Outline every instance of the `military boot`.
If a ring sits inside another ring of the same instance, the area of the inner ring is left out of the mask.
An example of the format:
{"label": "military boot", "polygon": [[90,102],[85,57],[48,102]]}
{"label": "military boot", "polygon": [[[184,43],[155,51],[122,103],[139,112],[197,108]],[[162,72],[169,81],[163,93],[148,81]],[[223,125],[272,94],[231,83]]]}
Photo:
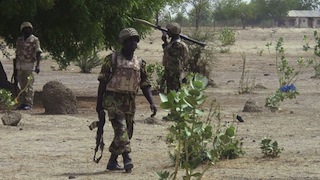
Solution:
{"label": "military boot", "polygon": [[123,167],[120,166],[117,161],[118,155],[112,153],[110,157],[109,161],[107,165],[107,169],[110,170],[123,170]]}
{"label": "military boot", "polygon": [[131,158],[129,156],[128,152],[125,152],[122,154],[123,158],[124,168],[127,173],[131,173],[133,166],[133,164]]}

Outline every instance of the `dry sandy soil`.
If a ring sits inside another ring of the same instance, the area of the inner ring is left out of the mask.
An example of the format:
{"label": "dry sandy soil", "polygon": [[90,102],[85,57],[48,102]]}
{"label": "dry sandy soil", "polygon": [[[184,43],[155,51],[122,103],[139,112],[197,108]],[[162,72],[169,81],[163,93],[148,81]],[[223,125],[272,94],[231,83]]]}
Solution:
{"label": "dry sandy soil", "polygon": [[[221,106],[222,121],[226,123],[233,123],[237,128],[238,136],[243,142],[243,148],[246,154],[240,158],[218,162],[205,173],[203,179],[320,179],[320,122],[319,79],[310,78],[315,74],[311,66],[305,73],[301,75],[295,85],[301,94],[296,99],[288,100],[281,104],[281,111],[273,113],[266,109],[259,113],[246,113],[242,112],[245,102],[250,98],[257,102],[260,106],[264,106],[265,98],[275,91],[278,86],[275,71],[273,54],[270,56],[265,45],[269,42],[275,43],[279,37],[283,37],[287,56],[292,64],[301,55],[306,56],[302,50],[303,38],[305,34],[311,37],[314,29],[250,29],[236,31],[236,43],[230,49],[230,53],[216,54],[216,62],[213,68],[212,80],[216,83],[216,87],[208,87],[207,92],[208,99],[216,98]],[[58,80],[74,91],[78,98],[78,114],[70,115],[46,115],[39,99],[35,99],[35,107],[30,111],[21,111],[22,119],[17,127],[0,125],[0,179],[100,179],[157,179],[156,171],[173,171],[172,165],[168,155],[165,140],[170,123],[160,120],[167,113],[159,108],[155,124],[146,124],[145,119],[150,116],[149,106],[143,96],[137,96],[137,106],[135,132],[131,142],[133,151],[131,155],[135,166],[131,174],[120,172],[111,172],[105,170],[109,154],[107,149],[113,135],[110,123],[106,123],[104,137],[107,144],[102,161],[98,165],[92,161],[95,144],[95,131],[90,131],[88,125],[97,118],[95,111],[95,100],[98,83],[97,78],[99,68],[95,68],[91,74],[80,74],[78,67],[72,66],[64,71],[58,71],[52,70],[57,66],[53,60],[43,60],[40,74],[36,76],[35,89],[40,92],[44,84],[52,80]],[[142,40],[137,54],[144,58],[148,63],[161,62],[161,51],[160,32],[155,32]],[[263,86],[268,89],[256,89],[248,94],[238,94],[239,83],[243,62],[241,53],[245,53],[250,77],[255,77],[255,83]],[[267,137],[278,142],[284,149],[279,158],[269,159],[263,158],[259,144],[263,137]],[[12,72],[10,60],[1,58],[9,77]],[[246,122],[240,123],[233,119],[233,114],[240,114]],[[159,97],[155,96],[156,103],[160,103]],[[181,170],[180,177],[185,173]],[[261,51],[263,56],[258,56]]]}

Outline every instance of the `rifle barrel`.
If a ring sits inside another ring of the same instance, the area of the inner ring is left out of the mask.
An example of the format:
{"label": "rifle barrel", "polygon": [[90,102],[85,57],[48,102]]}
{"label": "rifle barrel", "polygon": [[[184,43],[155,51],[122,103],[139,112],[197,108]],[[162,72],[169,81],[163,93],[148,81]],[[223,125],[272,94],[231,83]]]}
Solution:
{"label": "rifle barrel", "polygon": [[[163,27],[153,24],[145,20],[137,18],[133,18],[134,21],[140,22],[147,25],[155,28],[162,31],[168,32],[168,30],[163,28]],[[203,47],[204,47],[207,45],[203,42],[201,42],[197,40],[195,40],[186,36],[187,35],[180,34],[179,35],[181,39],[189,41],[199,45]]]}

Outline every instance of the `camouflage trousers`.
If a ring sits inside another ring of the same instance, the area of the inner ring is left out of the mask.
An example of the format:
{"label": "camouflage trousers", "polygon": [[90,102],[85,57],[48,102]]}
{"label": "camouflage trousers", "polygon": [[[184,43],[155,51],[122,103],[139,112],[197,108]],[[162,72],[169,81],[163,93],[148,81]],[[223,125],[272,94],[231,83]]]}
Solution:
{"label": "camouflage trousers", "polygon": [[167,93],[168,93],[172,90],[178,91],[181,88],[181,84],[180,79],[181,73],[178,71],[177,70],[175,71],[167,69],[165,69],[165,71],[164,78],[166,83]]}
{"label": "camouflage trousers", "polygon": [[[19,104],[24,104],[28,105],[32,107],[33,106],[34,92],[33,88],[34,80],[34,75],[32,70],[18,70],[17,73],[17,79],[21,90],[24,90],[21,94],[19,98]],[[32,79],[29,81],[28,79],[29,75]]]}
{"label": "camouflage trousers", "polygon": [[107,92],[104,97],[104,101],[103,103],[104,107],[108,112],[109,121],[111,122],[114,132],[114,137],[112,142],[109,147],[109,150],[111,153],[119,155],[125,152],[131,152],[130,140],[133,135],[133,129],[135,109],[135,94],[128,94],[112,92]]}

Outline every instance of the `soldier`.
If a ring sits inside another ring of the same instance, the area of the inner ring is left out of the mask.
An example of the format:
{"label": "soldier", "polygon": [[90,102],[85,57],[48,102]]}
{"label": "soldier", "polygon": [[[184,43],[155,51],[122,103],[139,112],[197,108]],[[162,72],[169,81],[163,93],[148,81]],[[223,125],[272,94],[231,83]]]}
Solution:
{"label": "soldier", "polygon": [[121,52],[115,52],[109,55],[105,59],[105,63],[103,64],[98,78],[99,82],[98,94],[96,108],[98,114],[107,110],[109,119],[112,125],[114,132],[114,138],[109,148],[111,155],[107,167],[108,170],[122,170],[123,168],[117,162],[118,155],[122,155],[123,158],[124,168],[126,172],[132,172],[133,164],[129,155],[131,151],[130,143],[133,133],[134,116],[136,109],[135,104],[135,100],[139,87],[141,88],[144,95],[150,105],[151,111],[155,114],[157,110],[155,106],[151,92],[151,86],[148,80],[148,77],[146,73],[146,62],[135,55],[134,52],[140,39],[138,32],[133,28],[127,28],[120,31],[119,36],[119,42],[122,46]]}
{"label": "soldier", "polygon": [[[171,91],[172,90],[178,91],[180,89],[182,80],[183,79],[185,78],[184,75],[187,69],[188,61],[188,48],[186,44],[182,41],[179,35],[181,32],[181,28],[179,24],[174,22],[167,24],[166,28],[167,28],[168,32],[167,33],[162,35],[162,39],[164,43],[162,46],[164,51],[163,60],[163,65],[165,70],[164,77],[167,89],[167,93]],[[171,39],[169,43],[167,39],[167,38],[167,34]]]}
{"label": "soldier", "polygon": [[[16,57],[14,61],[14,66],[16,70],[16,75],[21,90],[24,90],[21,95],[19,100],[20,104],[17,109],[24,110],[30,110],[33,105],[34,93],[33,88],[34,78],[33,71],[38,74],[40,71],[40,65],[41,55],[42,51],[40,46],[40,42],[38,38],[32,34],[33,28],[32,24],[29,22],[23,22],[20,27],[20,31],[21,31],[23,35],[17,39],[16,46]],[[28,77],[32,77],[29,81]]]}

